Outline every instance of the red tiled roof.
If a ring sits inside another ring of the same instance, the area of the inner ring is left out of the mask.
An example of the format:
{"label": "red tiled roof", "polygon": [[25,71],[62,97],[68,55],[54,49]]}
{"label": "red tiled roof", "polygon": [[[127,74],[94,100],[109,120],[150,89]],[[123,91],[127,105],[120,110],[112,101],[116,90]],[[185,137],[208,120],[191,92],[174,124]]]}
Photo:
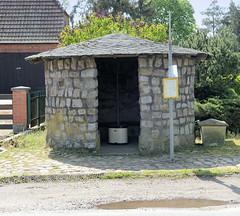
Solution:
{"label": "red tiled roof", "polygon": [[0,43],[58,43],[57,34],[61,32],[64,26],[64,11],[60,4],[57,0],[0,0]]}

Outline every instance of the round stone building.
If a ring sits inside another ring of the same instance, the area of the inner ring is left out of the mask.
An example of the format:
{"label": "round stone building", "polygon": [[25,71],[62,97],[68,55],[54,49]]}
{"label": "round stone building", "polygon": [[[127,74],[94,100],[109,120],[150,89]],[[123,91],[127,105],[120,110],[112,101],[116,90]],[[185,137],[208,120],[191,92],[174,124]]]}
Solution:
{"label": "round stone building", "polygon": [[[169,106],[168,99],[163,99],[163,78],[168,78],[168,45],[147,40],[137,38],[122,34],[112,34],[101,37],[27,57],[26,60],[32,63],[45,62],[46,111],[47,144],[54,148],[74,148],[84,152],[98,152],[102,144],[107,142],[108,128],[118,121],[122,124],[127,126],[129,141],[133,140],[137,143],[140,154],[152,154],[166,152],[169,148]],[[173,100],[174,134],[174,142],[176,147],[186,146],[194,144],[194,86],[195,62],[199,60],[205,60],[209,55],[200,51],[173,46],[173,65],[177,65],[179,81],[179,98]]]}

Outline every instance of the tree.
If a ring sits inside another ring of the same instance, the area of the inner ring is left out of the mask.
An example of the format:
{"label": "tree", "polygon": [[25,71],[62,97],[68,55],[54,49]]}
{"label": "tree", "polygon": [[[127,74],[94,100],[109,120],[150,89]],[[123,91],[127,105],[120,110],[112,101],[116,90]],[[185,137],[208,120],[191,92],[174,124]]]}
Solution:
{"label": "tree", "polygon": [[190,36],[188,40],[181,41],[179,45],[189,48],[200,50],[204,52],[212,54],[212,58],[207,61],[203,61],[197,64],[196,63],[195,86],[195,97],[201,101],[213,97],[225,98],[227,94],[228,96],[229,89],[234,88],[235,83],[234,81],[239,74],[239,70],[240,62],[238,54],[236,51],[237,38],[230,28],[225,27],[217,34],[219,35],[210,36],[205,32],[198,31]]}
{"label": "tree", "polygon": [[236,85],[234,90],[235,90],[238,95],[240,95],[240,74],[235,80]]}
{"label": "tree", "polygon": [[70,5],[69,0],[60,0],[60,2],[62,6],[64,9],[65,10],[67,10],[69,6]]}
{"label": "tree", "polygon": [[142,20],[150,22],[153,18],[153,9],[152,2],[154,1],[150,0],[138,0],[135,8],[135,14],[133,18],[138,18]]}
{"label": "tree", "polygon": [[86,0],[88,1],[89,11],[90,13],[98,11],[104,12],[107,14],[111,14],[115,17],[118,13],[122,13],[134,19],[138,18],[142,20],[151,20],[153,14],[152,5],[152,0]]}
{"label": "tree", "polygon": [[223,19],[221,21],[222,25],[225,25],[231,27],[233,31],[237,36],[238,38],[239,43],[240,41],[240,6],[236,6],[234,2],[232,1],[231,1],[228,12],[224,14]]}
{"label": "tree", "polygon": [[217,5],[218,1],[217,0],[213,0],[209,7],[206,11],[202,12],[202,15],[208,16],[207,17],[203,19],[202,24],[206,26],[209,31],[213,33],[213,36],[221,25],[221,18],[223,13],[222,8],[221,8]]}
{"label": "tree", "polygon": [[156,22],[165,23],[168,27],[169,21],[169,11],[171,11],[172,33],[173,41],[174,39],[177,43],[178,42],[182,39],[187,39],[188,36],[194,31],[196,24],[196,22],[193,15],[194,14],[194,10],[192,6],[189,2],[188,0],[153,0],[154,20],[152,20]]}
{"label": "tree", "polygon": [[[80,11],[80,15],[83,14],[87,14],[85,13],[91,14],[97,11],[103,12],[108,15],[112,15],[115,16],[119,13],[121,13],[130,18],[135,19],[139,18],[141,20],[150,21],[153,14],[152,7],[152,0],[78,0],[76,4],[74,5],[72,10],[70,14],[70,21],[73,27],[74,25],[74,18],[78,13],[78,11]],[[85,17],[81,16],[82,20]]]}
{"label": "tree", "polygon": [[114,17],[113,15],[105,15],[105,13],[96,12],[91,15],[86,15],[85,19],[81,22],[79,22],[77,27],[72,29],[68,26],[60,33],[59,38],[60,43],[59,47],[81,42],[87,40],[98,37],[113,33],[124,33],[129,35],[147,39],[160,42],[165,42],[167,37],[167,29],[163,24],[157,23],[149,24],[139,19],[134,20],[126,17],[120,14]]}
{"label": "tree", "polygon": [[220,30],[217,35],[210,35],[205,32],[198,31],[191,35],[188,40],[182,41],[180,44],[185,47],[200,50],[204,52],[212,54],[212,58],[207,61],[202,61],[196,64],[195,83],[194,94],[195,92],[195,117],[199,120],[204,120],[208,118],[214,118],[226,121],[229,125],[230,130],[236,133],[240,133],[240,127],[239,123],[236,123],[240,117],[240,95],[237,94],[239,89],[239,80],[238,78],[240,66],[240,55],[236,50],[237,36],[232,32],[232,28],[225,27]]}
{"label": "tree", "polygon": [[83,18],[81,15],[81,14],[85,14],[87,10],[87,8],[86,1],[88,0],[78,0],[74,6],[73,4],[72,10],[69,15],[69,19],[72,27],[74,27],[74,19],[77,13],[78,9],[80,9],[81,13],[80,12],[80,17]]}
{"label": "tree", "polygon": [[229,10],[225,13],[223,15],[223,19],[222,17],[221,24],[223,25],[230,26],[231,24],[231,20],[234,15],[236,8],[236,7],[235,3],[231,1],[229,6]]}
{"label": "tree", "polygon": [[128,14],[129,15],[132,17],[134,15],[135,11],[135,4],[133,3],[129,0],[88,0],[89,8],[91,12],[92,13],[98,11],[104,12],[107,14],[111,14],[114,16],[116,16],[119,12]]}

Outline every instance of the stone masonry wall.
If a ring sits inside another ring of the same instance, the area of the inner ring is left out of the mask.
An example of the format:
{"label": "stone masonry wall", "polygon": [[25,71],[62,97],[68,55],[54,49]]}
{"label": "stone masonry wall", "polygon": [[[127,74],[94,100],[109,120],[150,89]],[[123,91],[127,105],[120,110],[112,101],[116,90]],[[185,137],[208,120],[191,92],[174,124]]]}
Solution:
{"label": "stone masonry wall", "polygon": [[[170,140],[169,131],[169,103],[168,99],[163,99],[163,79],[168,77],[168,55],[160,55],[158,56],[139,56],[139,70],[140,106],[141,123],[139,128],[141,128],[139,140],[139,149],[141,154],[151,154],[169,151],[169,144]],[[195,71],[194,60],[189,56],[183,56],[181,57],[173,57],[173,64],[178,65],[179,87],[179,99],[173,99],[174,106],[174,139],[175,147],[180,147],[194,144],[194,123],[195,119],[194,114],[194,79]]]}
{"label": "stone masonry wall", "polygon": [[50,147],[57,148],[73,148],[78,149],[82,152],[97,152],[99,146],[98,125],[97,123],[98,119],[98,113],[97,109],[98,105],[98,91],[97,70],[94,58],[88,57],[72,57],[72,58],[56,60],[45,61],[45,72],[46,94],[46,111],[47,143]]}
{"label": "stone masonry wall", "polygon": [[[97,152],[100,146],[98,130],[98,85],[96,64],[94,58],[90,57],[73,57],[71,58],[45,61],[46,102],[46,111],[47,143],[50,147],[57,148],[75,148],[82,152]],[[168,77],[168,55],[160,55],[158,56],[139,56],[139,66],[138,70],[140,98],[139,97],[141,122],[140,125],[139,149],[141,154],[152,154],[165,152],[169,150],[169,104],[168,99],[163,99],[163,79]],[[178,64],[179,84],[179,98],[174,100],[174,137],[175,147],[180,147],[194,144],[194,76],[195,72],[194,61],[190,56],[181,56],[173,58],[173,64]]]}

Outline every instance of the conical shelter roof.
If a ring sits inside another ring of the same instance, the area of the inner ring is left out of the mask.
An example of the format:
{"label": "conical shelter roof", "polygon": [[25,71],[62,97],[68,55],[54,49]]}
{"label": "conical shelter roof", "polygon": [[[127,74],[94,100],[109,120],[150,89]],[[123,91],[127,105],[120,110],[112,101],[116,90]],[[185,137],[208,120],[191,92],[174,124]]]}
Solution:
{"label": "conical shelter roof", "polygon": [[[36,63],[44,60],[45,59],[59,59],[72,57],[77,56],[88,56],[99,57],[122,56],[134,56],[145,55],[164,54],[168,54],[168,45],[166,44],[138,38],[132,36],[116,33],[118,34],[111,34],[79,43],[59,48],[38,54],[27,57],[26,60],[32,63]],[[206,53],[192,49],[189,49],[177,46],[173,46],[172,51],[174,55],[189,55],[195,58],[203,60],[207,59],[210,56]]]}

